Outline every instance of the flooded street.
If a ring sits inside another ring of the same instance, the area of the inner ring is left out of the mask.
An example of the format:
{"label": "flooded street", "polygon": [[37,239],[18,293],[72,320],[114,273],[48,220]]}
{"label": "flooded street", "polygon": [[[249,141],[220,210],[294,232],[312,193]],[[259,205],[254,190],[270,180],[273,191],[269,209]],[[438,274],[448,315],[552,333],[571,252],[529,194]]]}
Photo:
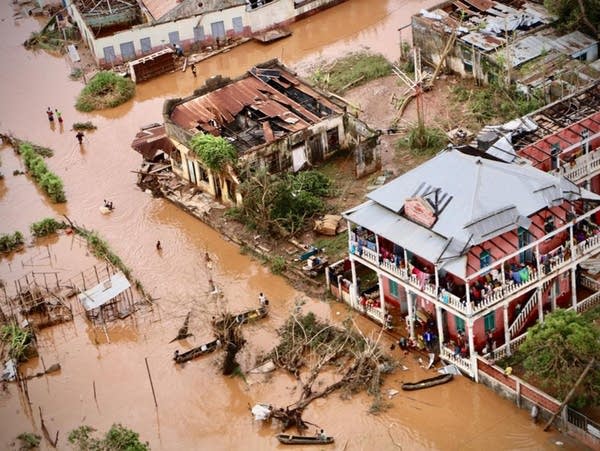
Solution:
{"label": "flooded street", "polygon": [[[221,376],[218,352],[178,367],[171,359],[175,349],[187,349],[211,339],[209,318],[225,308],[235,312],[257,305],[258,291],[265,291],[272,303],[269,318],[243,329],[248,342],[238,359],[245,371],[252,367],[258,355],[271,349],[277,337],[276,330],[298,302],[322,317],[338,323],[350,314],[343,304],[308,299],[205,225],[168,202],[141,192],[135,184],[141,157],[128,146],[141,125],[162,121],[162,105],[166,98],[187,96],[213,74],[238,76],[253,65],[275,57],[302,72],[321,59],[331,59],[365,47],[393,59],[398,58],[398,28],[410,22],[410,15],[437,2],[409,0],[351,0],[293,25],[293,36],[266,46],[253,41],[197,65],[198,77],[180,71],[137,86],[135,99],[115,109],[85,114],[75,111],[73,103],[83,84],[69,79],[70,67],[66,58],[26,51],[21,44],[40,24],[32,19],[13,20],[10,2],[0,2],[0,52],[3,62],[0,77],[0,131],[52,148],[56,154],[45,162],[64,181],[67,204],[52,205],[27,176],[13,176],[13,170],[25,167],[9,147],[0,148],[4,181],[0,181],[0,233],[28,232],[30,224],[45,217],[66,215],[79,225],[98,231],[156,300],[153,306],[103,329],[92,327],[75,304],[75,321],[43,330],[38,339],[45,366],[60,362],[61,372],[29,380],[30,407],[12,383],[0,396],[0,447],[7,450],[20,432],[40,431],[39,407],[51,434],[60,431],[58,449],[68,449],[67,432],[85,423],[103,432],[118,422],[134,430],[155,449],[174,450],[208,449],[212,450],[284,448],[275,440],[276,427],[253,422],[248,406],[262,401],[282,406],[298,400],[295,380],[279,371],[269,378],[249,374],[246,380]],[[392,449],[418,450],[557,449],[556,440],[566,442],[560,449],[581,449],[554,432],[545,433],[531,422],[528,415],[483,386],[459,376],[450,384],[409,394],[401,393],[389,400],[390,408],[375,416],[368,413],[371,400],[366,394],[342,400],[338,393],[312,403],[303,418],[324,427],[337,441],[327,449],[351,450]],[[10,294],[14,294],[12,281],[32,271],[61,271],[67,279],[95,263],[80,239],[64,235],[0,261],[0,279],[5,281]],[[410,370],[398,371],[389,378],[383,391],[426,375],[412,356],[396,355]],[[73,122],[92,121],[99,129],[87,134],[81,149],[71,128]],[[190,310],[192,337],[180,343],[170,343]],[[64,128],[49,126],[45,111],[48,106],[62,110]],[[112,201],[117,209],[108,216],[98,212],[104,198]],[[359,316],[354,319],[365,333],[378,330],[374,324]],[[36,359],[24,367],[26,375],[39,371],[43,364]],[[209,296],[209,278],[213,279],[224,296]],[[146,357],[156,393],[156,408],[145,364]],[[205,252],[211,256],[212,268],[206,267]],[[154,245],[160,239],[163,249],[159,254]]]}

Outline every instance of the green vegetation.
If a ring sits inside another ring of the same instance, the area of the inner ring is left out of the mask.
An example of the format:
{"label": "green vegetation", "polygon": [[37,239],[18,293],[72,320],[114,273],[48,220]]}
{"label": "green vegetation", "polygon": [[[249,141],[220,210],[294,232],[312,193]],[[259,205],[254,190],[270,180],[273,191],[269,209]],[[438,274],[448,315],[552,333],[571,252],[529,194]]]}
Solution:
{"label": "green vegetation", "polygon": [[135,287],[144,297],[149,298],[141,282],[137,279],[131,279],[131,269],[125,265],[119,257],[112,251],[107,242],[102,239],[95,231],[90,231],[81,227],[73,227],[75,233],[85,238],[93,253],[97,258],[108,261],[117,268],[132,282]]}
{"label": "green vegetation", "polygon": [[0,253],[7,253],[12,251],[20,247],[24,244],[24,238],[22,232],[16,231],[12,234],[0,234]]}
{"label": "green vegetation", "polygon": [[18,154],[21,154],[21,146],[25,145],[29,146],[34,152],[36,154],[42,157],[51,157],[54,155],[54,151],[52,149],[42,146],[34,144],[28,141],[18,140],[20,139],[14,139],[17,146],[15,149]]}
{"label": "green vegetation", "polygon": [[20,327],[16,322],[10,322],[0,327],[0,341],[8,347],[9,357],[16,360],[18,362],[27,360],[27,356],[33,349],[33,334],[29,329]]}
{"label": "green vegetation", "polygon": [[62,180],[48,169],[42,157],[36,153],[34,149],[29,143],[24,142],[19,145],[19,152],[23,159],[25,165],[29,171],[32,177],[46,193],[54,203],[61,203],[66,202],[66,197],[63,188],[63,184]]}
{"label": "green vegetation", "polygon": [[285,270],[287,265],[285,259],[281,256],[275,256],[271,258],[270,263],[270,268],[272,273],[277,275],[283,273]]}
{"label": "green vegetation", "polygon": [[91,121],[87,121],[85,122],[77,122],[73,124],[73,129],[77,131],[84,130],[93,130],[97,129],[97,125],[96,127]]}
{"label": "green vegetation", "polygon": [[357,52],[336,60],[330,64],[322,66],[315,71],[311,77],[312,83],[322,89],[341,94],[347,89],[387,75],[391,73],[391,65],[382,55],[363,52]]}
{"label": "green vegetation", "polygon": [[515,85],[507,86],[501,85],[497,83],[492,83],[487,86],[472,88],[461,84],[453,89],[453,94],[458,102],[467,102],[476,121],[482,125],[488,124],[494,120],[504,121],[523,116],[544,106],[544,98],[538,92],[533,95],[527,95],[517,89]]}
{"label": "green vegetation", "polygon": [[114,424],[102,439],[96,438],[91,435],[95,430],[89,426],[82,426],[69,432],[68,441],[75,446],[81,451],[146,451],[150,449],[148,442],[142,443],[139,438],[139,433],[133,431],[124,427],[120,424]]}
{"label": "green vegetation", "polygon": [[234,146],[228,141],[221,137],[216,137],[210,134],[198,133],[191,138],[189,146],[195,153],[203,164],[211,170],[219,173],[223,172],[228,164],[233,165],[237,160],[237,152]]}
{"label": "green vegetation", "polygon": [[347,255],[348,249],[348,234],[343,232],[333,237],[326,237],[320,238],[313,243],[313,246],[324,250],[324,251],[331,259],[331,261],[335,261],[342,258]]}
{"label": "green vegetation", "polygon": [[436,127],[429,127],[416,124],[409,129],[407,136],[398,140],[396,143],[397,148],[402,149],[409,149],[414,157],[425,156],[431,156],[441,150],[448,143],[448,139],[445,133],[440,129]]}
{"label": "green vegetation", "polygon": [[63,222],[59,222],[52,218],[45,218],[41,220],[30,225],[30,229],[32,233],[35,237],[43,237],[51,234],[56,232],[57,230],[66,228],[67,225]]}
{"label": "green vegetation", "polygon": [[83,89],[80,94],[75,105],[77,110],[86,112],[115,107],[124,103],[133,97],[135,93],[135,84],[131,79],[125,78],[110,71],[99,71]]}
{"label": "green vegetation", "polygon": [[22,433],[17,436],[17,438],[21,443],[21,449],[33,449],[39,447],[41,440],[41,436],[36,434],[27,432],[28,433]]}
{"label": "green vegetation", "polygon": [[581,30],[594,36],[598,34],[600,27],[600,0],[545,0],[544,5],[548,10],[558,18],[556,24],[558,28],[564,31]]}
{"label": "green vegetation", "polygon": [[[585,315],[581,315],[571,310],[564,310],[560,309],[547,315],[544,322],[536,325],[529,330],[526,340],[519,349],[517,359],[521,359],[526,372],[526,376],[531,377],[538,381],[541,387],[560,399],[564,399],[590,361],[595,358],[596,362],[600,362],[600,329],[594,324],[593,319],[600,317],[600,307]],[[597,366],[587,376],[578,389],[572,401],[573,406],[580,407],[588,405],[598,405],[600,401],[600,371]]]}
{"label": "green vegetation", "polygon": [[317,214],[323,212],[325,208],[323,197],[328,196],[331,188],[331,180],[324,175],[315,171],[309,171],[292,174],[273,175],[262,169],[247,176],[240,188],[244,200],[241,208],[231,210],[230,214],[245,225],[262,233],[271,233],[282,236],[293,235],[305,225],[305,221]]}

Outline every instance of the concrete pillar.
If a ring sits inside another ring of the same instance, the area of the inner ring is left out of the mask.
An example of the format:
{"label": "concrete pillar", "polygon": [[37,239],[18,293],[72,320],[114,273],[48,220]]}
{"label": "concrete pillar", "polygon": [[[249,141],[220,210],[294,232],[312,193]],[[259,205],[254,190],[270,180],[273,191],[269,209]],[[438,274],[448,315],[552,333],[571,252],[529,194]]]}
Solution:
{"label": "concrete pillar", "polygon": [[575,310],[577,303],[577,297],[576,276],[576,268],[572,266],[570,275],[571,277],[571,291],[572,305]]}
{"label": "concrete pillar", "polygon": [[414,302],[415,298],[415,294],[407,290],[407,304],[408,308],[409,328],[409,338],[414,340],[415,338],[414,328],[415,314],[415,307]]}
{"label": "concrete pillar", "polygon": [[540,322],[543,322],[544,320],[543,305],[543,298],[542,293],[539,292],[539,287],[538,290],[538,297],[537,295],[538,301],[538,317]]}
{"label": "concrete pillar", "polygon": [[349,292],[350,292],[351,306],[357,310],[359,306],[358,303],[358,288],[357,284],[356,265],[354,259],[350,259],[351,265],[352,281],[352,285]]}
{"label": "concrete pillar", "polygon": [[445,340],[444,338],[442,308],[438,305],[436,303],[435,307],[436,313],[436,319],[438,335],[439,352],[441,353],[442,347]]}
{"label": "concrete pillar", "polygon": [[508,356],[509,355],[511,355],[511,347],[510,342],[511,338],[509,328],[508,306],[506,303],[503,307],[504,332],[505,338],[505,342]]}
{"label": "concrete pillar", "polygon": [[467,330],[470,354],[470,360],[472,372],[473,377],[474,377],[476,382],[478,382],[477,360],[476,356],[477,354],[475,349],[474,340],[473,321],[470,317],[467,320]]}
{"label": "concrete pillar", "polygon": [[[384,292],[383,283],[383,278],[381,272],[378,271],[377,274],[378,278],[379,290],[380,303],[382,315],[386,315],[386,309]],[[385,324],[385,319],[384,322]]]}
{"label": "concrete pillar", "polygon": [[551,303],[551,307],[552,311],[555,311],[557,307],[557,292],[559,288],[560,284],[560,276],[558,276],[550,281],[551,285],[550,296]]}

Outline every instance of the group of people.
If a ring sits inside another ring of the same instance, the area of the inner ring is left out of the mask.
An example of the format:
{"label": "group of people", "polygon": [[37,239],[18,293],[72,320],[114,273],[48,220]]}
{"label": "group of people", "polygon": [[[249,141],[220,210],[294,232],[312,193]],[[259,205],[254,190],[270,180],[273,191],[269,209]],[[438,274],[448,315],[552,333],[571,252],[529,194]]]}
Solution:
{"label": "group of people", "polygon": [[104,207],[112,211],[114,208],[113,202],[112,201],[108,201],[105,199],[103,200],[104,204]]}
{"label": "group of people", "polygon": [[468,345],[464,331],[460,330],[458,333],[454,346],[454,351],[453,355],[456,357],[460,356],[464,358],[469,356],[469,352]]}
{"label": "group of people", "polygon": [[55,115],[59,124],[62,124],[63,122],[62,114],[59,110],[55,108],[54,110],[50,107],[48,107],[46,111],[47,116],[50,123],[54,123],[54,121]]}
{"label": "group of people", "polygon": [[260,307],[267,307],[269,303],[268,299],[266,297],[263,292],[260,292],[259,297],[259,303]]}

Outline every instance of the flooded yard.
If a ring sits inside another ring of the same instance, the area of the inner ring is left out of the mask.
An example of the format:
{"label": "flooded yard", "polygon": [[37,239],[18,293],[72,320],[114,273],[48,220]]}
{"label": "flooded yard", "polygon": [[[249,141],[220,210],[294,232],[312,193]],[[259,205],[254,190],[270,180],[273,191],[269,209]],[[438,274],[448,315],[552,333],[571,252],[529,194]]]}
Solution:
{"label": "flooded yard", "polygon": [[[11,4],[0,4],[0,51],[4,59],[0,77],[0,130],[56,150],[46,164],[64,180],[67,204],[52,205],[27,175],[12,176],[15,169],[24,170],[22,162],[7,145],[0,149],[4,180],[0,182],[0,233],[23,232],[29,240],[28,225],[43,218],[67,216],[81,226],[98,231],[155,300],[152,305],[142,305],[137,313],[102,328],[92,326],[74,299],[74,321],[42,330],[38,336],[41,359],[34,359],[23,366],[25,375],[34,374],[43,367],[60,362],[60,372],[28,380],[30,405],[11,382],[0,394],[0,447],[11,450],[19,432],[40,432],[40,407],[51,436],[60,430],[58,449],[69,449],[66,438],[70,430],[86,423],[103,432],[116,422],[134,430],[155,449],[178,450],[271,449],[277,447],[277,425],[254,423],[248,407],[260,402],[285,405],[298,399],[296,380],[282,373],[231,378],[220,375],[221,352],[213,353],[180,366],[171,360],[176,349],[185,350],[211,340],[210,319],[223,310],[238,312],[258,305],[258,292],[265,291],[271,302],[267,319],[243,327],[248,343],[238,358],[245,372],[253,367],[258,357],[274,347],[278,329],[296,305],[336,324],[352,314],[343,304],[312,299],[296,290],[199,221],[168,202],[140,191],[135,184],[141,157],[128,146],[141,125],[161,121],[162,104],[166,98],[187,96],[208,77],[217,74],[236,76],[257,63],[276,57],[302,72],[323,58],[329,59],[366,47],[393,59],[398,57],[398,28],[409,23],[411,15],[435,1],[351,0],[292,26],[293,36],[271,44],[249,43],[197,65],[198,77],[180,71],[140,85],[133,100],[115,109],[87,114],[76,112],[73,103],[83,84],[68,78],[71,68],[64,57],[26,51],[21,44],[40,24],[31,18],[13,20]],[[530,450],[557,449],[556,441],[564,442],[562,449],[580,449],[555,432],[545,433],[530,421],[528,414],[486,388],[458,375],[451,384],[408,394],[403,392],[388,400],[389,407],[376,415],[368,413],[372,400],[363,394],[344,399],[335,393],[310,405],[303,417],[324,428],[337,439],[330,449],[349,450],[375,449],[448,450],[511,449]],[[14,294],[14,281],[32,271],[57,271],[66,281],[97,262],[80,239],[63,233],[0,260],[0,276],[10,294]],[[389,376],[383,391],[400,388],[401,383],[435,375],[422,369],[415,357],[394,351],[392,356],[409,369]],[[87,133],[81,148],[72,129],[73,122],[90,120],[99,128]],[[47,107],[61,109],[65,125],[50,127],[45,113]],[[189,311],[191,338],[170,344]],[[353,318],[365,334],[378,333],[376,325],[359,316]],[[115,210],[107,216],[98,211],[105,198],[114,202]],[[211,278],[222,295],[211,295]],[[149,374],[156,392],[155,406]],[[154,245],[158,239],[163,247],[159,252]]]}

